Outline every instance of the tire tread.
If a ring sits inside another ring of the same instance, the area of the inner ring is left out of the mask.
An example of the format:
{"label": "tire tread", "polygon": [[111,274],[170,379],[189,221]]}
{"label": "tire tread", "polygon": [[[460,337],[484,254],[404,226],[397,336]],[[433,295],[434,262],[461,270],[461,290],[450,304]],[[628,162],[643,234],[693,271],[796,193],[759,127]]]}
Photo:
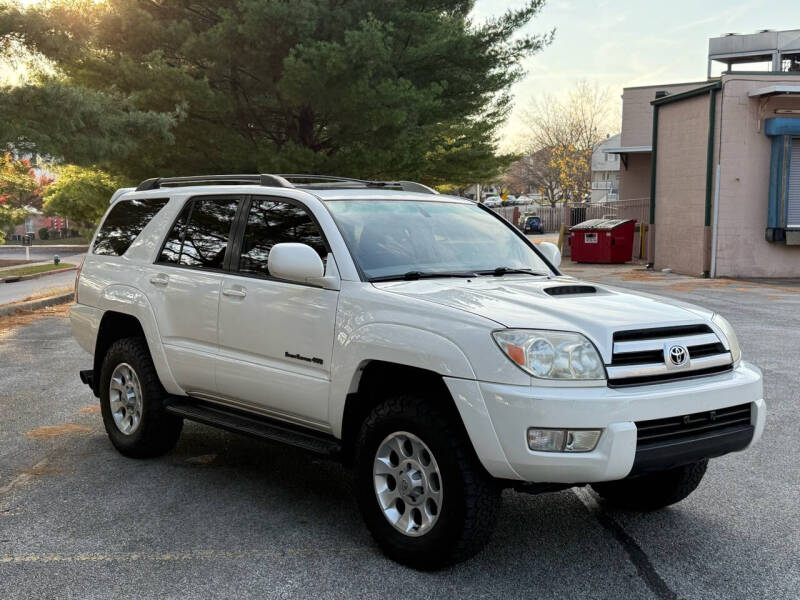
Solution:
{"label": "tire tread", "polygon": [[373,528],[369,527],[373,537],[385,553],[393,559],[418,569],[429,570],[445,567],[465,560],[475,555],[485,546],[494,530],[499,502],[499,488],[478,461],[462,427],[449,415],[440,409],[436,400],[412,393],[405,393],[390,398],[377,406],[364,421],[356,444],[356,466],[367,460],[372,464],[373,456],[364,456],[366,438],[369,431],[375,428],[383,421],[400,415],[427,424],[440,433],[440,441],[444,441],[460,470],[463,479],[464,519],[458,536],[448,547],[446,551],[437,553],[434,557],[426,553],[411,557],[385,541]]}
{"label": "tire tread", "polygon": [[[123,455],[134,458],[150,458],[163,455],[174,447],[182,431],[182,420],[166,412],[163,401],[167,394],[160,382],[145,339],[141,337],[121,338],[111,345],[103,359],[100,384],[101,407],[106,428],[113,445]],[[127,362],[134,366],[144,397],[143,417],[139,430],[130,436],[126,436],[117,430],[110,413],[107,400],[108,384],[112,371],[119,362]]]}

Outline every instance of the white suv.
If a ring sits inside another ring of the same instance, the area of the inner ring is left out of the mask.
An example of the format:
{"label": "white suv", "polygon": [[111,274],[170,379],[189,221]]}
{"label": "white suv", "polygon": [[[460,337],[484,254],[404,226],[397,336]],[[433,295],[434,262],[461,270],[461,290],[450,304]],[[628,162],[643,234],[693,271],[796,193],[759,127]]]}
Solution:
{"label": "white suv", "polygon": [[147,180],[135,190],[118,192],[97,232],[78,277],[71,319],[75,337],[94,357],[93,367],[80,375],[100,400],[105,427],[114,446],[127,457],[155,457],[173,448],[185,418],[334,457],[354,467],[354,490],[368,528],[389,557],[424,570],[454,563],[476,553],[490,537],[502,487],[535,493],[588,484],[608,503],[649,511],[684,499],[699,485],[709,458],[747,448],[760,437],[766,420],[760,370],[743,361],[732,326],[720,315],[683,303],[580,282],[557,272],[560,256],[553,244],[533,245],[521,232],[485,207],[408,182],[369,182],[328,177],[257,175]]}

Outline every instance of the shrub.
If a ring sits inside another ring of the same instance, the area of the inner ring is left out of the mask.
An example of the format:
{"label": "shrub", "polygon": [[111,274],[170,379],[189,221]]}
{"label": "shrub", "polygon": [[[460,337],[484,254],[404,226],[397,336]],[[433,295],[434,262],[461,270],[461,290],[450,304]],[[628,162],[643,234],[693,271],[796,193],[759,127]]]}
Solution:
{"label": "shrub", "polygon": [[39,239],[44,240],[48,240],[50,236],[50,233],[47,227],[43,227],[39,229],[38,233]]}

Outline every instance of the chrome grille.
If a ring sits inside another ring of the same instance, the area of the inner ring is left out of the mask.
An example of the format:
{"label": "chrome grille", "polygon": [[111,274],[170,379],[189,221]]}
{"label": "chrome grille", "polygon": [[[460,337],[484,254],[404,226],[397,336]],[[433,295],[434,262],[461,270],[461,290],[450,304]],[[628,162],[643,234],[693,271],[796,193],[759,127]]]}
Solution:
{"label": "chrome grille", "polygon": [[[630,385],[640,385],[714,374],[730,370],[732,366],[732,357],[720,339],[707,324],[619,331],[614,333],[611,365],[607,365],[609,385],[615,387]],[[667,354],[675,345],[688,351],[688,358],[684,364],[674,364]]]}

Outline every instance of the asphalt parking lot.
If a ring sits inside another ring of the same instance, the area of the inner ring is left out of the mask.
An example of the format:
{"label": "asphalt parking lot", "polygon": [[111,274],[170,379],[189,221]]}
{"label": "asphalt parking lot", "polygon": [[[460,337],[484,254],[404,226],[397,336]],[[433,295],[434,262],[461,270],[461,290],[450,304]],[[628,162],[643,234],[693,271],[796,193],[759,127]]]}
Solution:
{"label": "asphalt parking lot", "polygon": [[800,353],[800,287],[794,284],[710,281],[647,273],[630,267],[568,267],[564,270],[602,281],[688,300],[718,310],[736,326],[745,357],[763,368],[769,416],[764,437],[753,450],[713,460],[701,487],[685,502],[652,514],[609,510],[585,489],[533,496],[506,491],[496,533],[486,550],[473,560],[438,573],[417,573],[382,558],[363,526],[352,497],[350,474],[339,465],[188,422],[175,452],[155,460],[133,461],[114,452],[104,433],[96,400],[76,376],[91,360],[72,340],[64,308],[0,323],[0,598],[487,598],[609,598],[785,599],[800,598],[800,493],[798,390],[796,383]]}

